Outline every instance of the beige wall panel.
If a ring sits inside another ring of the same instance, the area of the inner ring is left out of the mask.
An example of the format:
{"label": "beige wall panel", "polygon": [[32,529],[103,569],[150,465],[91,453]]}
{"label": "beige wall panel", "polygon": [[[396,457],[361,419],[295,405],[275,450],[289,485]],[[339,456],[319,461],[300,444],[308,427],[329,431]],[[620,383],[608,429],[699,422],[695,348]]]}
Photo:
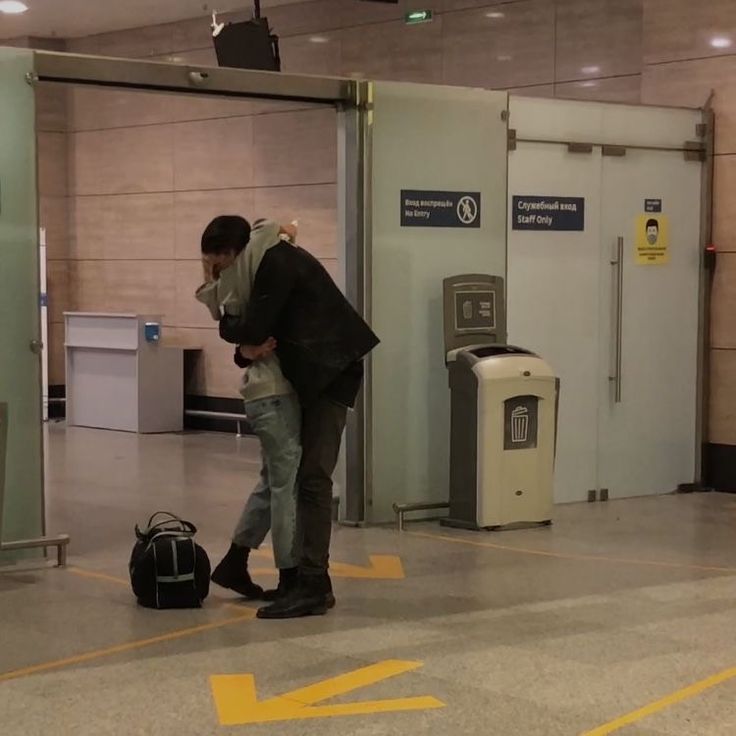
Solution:
{"label": "beige wall panel", "polygon": [[170,126],[163,125],[90,132],[78,132],[70,135],[70,177],[74,193],[81,195],[115,194],[172,191],[174,182],[173,149],[173,131]]}
{"label": "beige wall panel", "polygon": [[320,184],[334,182],[336,178],[337,156],[337,116],[334,109],[327,108],[310,111],[290,112],[254,117],[253,146],[254,178],[256,186],[291,186],[301,184]]}
{"label": "beige wall panel", "polygon": [[240,215],[251,221],[261,216],[256,210],[254,190],[246,189],[229,189],[231,190],[213,191],[176,192],[174,201],[175,207],[176,259],[201,260],[201,237],[204,230],[211,220],[220,215]]}
{"label": "beige wall panel", "polygon": [[711,390],[710,413],[710,441],[717,444],[736,445],[736,350],[713,350],[711,354]]}
{"label": "beige wall panel", "polygon": [[[142,261],[156,259],[173,259],[175,254],[174,193],[76,197],[71,215],[71,252],[74,259],[121,259]],[[142,269],[148,268],[145,264],[140,264]]]}

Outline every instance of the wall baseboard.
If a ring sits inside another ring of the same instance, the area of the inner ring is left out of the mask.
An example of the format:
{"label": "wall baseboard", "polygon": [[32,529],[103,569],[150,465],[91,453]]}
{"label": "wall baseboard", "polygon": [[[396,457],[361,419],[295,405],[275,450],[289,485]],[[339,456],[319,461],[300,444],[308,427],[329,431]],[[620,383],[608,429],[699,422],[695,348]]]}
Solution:
{"label": "wall baseboard", "polygon": [[723,492],[736,493],[736,446],[710,443],[706,447],[706,454],[707,484],[717,491]]}
{"label": "wall baseboard", "polygon": [[[193,395],[186,395],[184,402],[185,410],[194,410],[240,414],[244,412],[242,399],[212,397]],[[184,421],[185,430],[222,432],[233,434],[237,433],[237,423],[231,420],[205,417],[192,417],[185,414]],[[66,405],[62,402],[49,402],[49,420],[63,420],[66,416]],[[65,385],[49,385],[49,399],[63,399],[66,395]],[[248,424],[244,420],[241,424],[241,433],[246,434],[253,434]]]}

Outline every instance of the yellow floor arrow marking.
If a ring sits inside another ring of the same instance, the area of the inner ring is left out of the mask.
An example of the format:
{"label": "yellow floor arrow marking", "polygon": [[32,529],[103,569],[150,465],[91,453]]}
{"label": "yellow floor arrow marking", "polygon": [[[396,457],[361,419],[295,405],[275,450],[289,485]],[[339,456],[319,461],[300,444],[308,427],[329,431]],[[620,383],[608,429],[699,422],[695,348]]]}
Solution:
{"label": "yellow floor arrow marking", "polygon": [[332,563],[330,568],[331,574],[337,577],[378,579],[398,580],[406,578],[401,560],[398,556],[386,555],[369,555],[370,566],[366,567],[342,563]]}
{"label": "yellow floor arrow marking", "polygon": [[[365,566],[336,562],[330,562],[330,573],[333,577],[342,578],[391,580],[405,580],[405,574],[401,560],[398,556],[390,555],[369,555],[370,564]],[[276,570],[267,568],[260,568],[249,571],[253,574],[262,575],[275,574]],[[266,550],[262,550],[257,553],[260,557],[273,559],[272,554]]]}
{"label": "yellow floor arrow marking", "polygon": [[410,661],[388,660],[259,702],[257,698],[254,675],[217,675],[211,677],[211,685],[220,723],[224,726],[244,725],[278,721],[308,719],[442,708],[445,704],[433,697],[428,696],[369,701],[335,705],[314,705],[327,699],[339,696],[401,674],[418,669],[423,663]]}

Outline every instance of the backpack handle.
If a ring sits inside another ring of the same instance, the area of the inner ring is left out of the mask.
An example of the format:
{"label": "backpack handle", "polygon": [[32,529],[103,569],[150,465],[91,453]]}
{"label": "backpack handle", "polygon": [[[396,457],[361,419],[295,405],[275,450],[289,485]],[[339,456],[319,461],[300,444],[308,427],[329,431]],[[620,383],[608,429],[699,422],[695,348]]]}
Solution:
{"label": "backpack handle", "polygon": [[[168,525],[172,525],[172,529],[194,536],[197,532],[197,528],[193,523],[183,520],[179,517],[169,512],[160,511],[153,514],[150,518],[145,532],[141,531],[136,523],[135,530],[136,536],[142,540],[150,536],[153,531],[162,529]],[[155,519],[160,516],[167,517],[153,524]]]}
{"label": "backpack handle", "polygon": [[153,514],[149,519],[147,525],[148,529],[152,528],[153,523],[156,518],[160,516],[168,517],[168,520],[173,521],[181,522],[182,521],[179,517],[174,514],[170,512],[164,511],[158,511]]}

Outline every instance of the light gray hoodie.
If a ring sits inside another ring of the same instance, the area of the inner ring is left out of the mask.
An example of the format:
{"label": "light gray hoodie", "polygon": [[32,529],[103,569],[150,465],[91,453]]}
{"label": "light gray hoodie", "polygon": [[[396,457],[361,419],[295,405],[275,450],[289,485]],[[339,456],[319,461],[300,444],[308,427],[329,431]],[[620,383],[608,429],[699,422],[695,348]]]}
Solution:
{"label": "light gray hoodie", "polygon": [[[236,258],[233,264],[222,272],[216,281],[204,284],[196,292],[196,299],[207,306],[213,318],[218,321],[224,313],[233,316],[239,316],[245,313],[248,307],[257,271],[265,254],[271,247],[280,243],[280,226],[272,221],[261,221],[252,228],[250,241],[247,246]],[[240,388],[240,392],[246,402],[293,393],[294,389],[282,373],[278,358],[275,354],[267,358],[255,362],[246,369]]]}

